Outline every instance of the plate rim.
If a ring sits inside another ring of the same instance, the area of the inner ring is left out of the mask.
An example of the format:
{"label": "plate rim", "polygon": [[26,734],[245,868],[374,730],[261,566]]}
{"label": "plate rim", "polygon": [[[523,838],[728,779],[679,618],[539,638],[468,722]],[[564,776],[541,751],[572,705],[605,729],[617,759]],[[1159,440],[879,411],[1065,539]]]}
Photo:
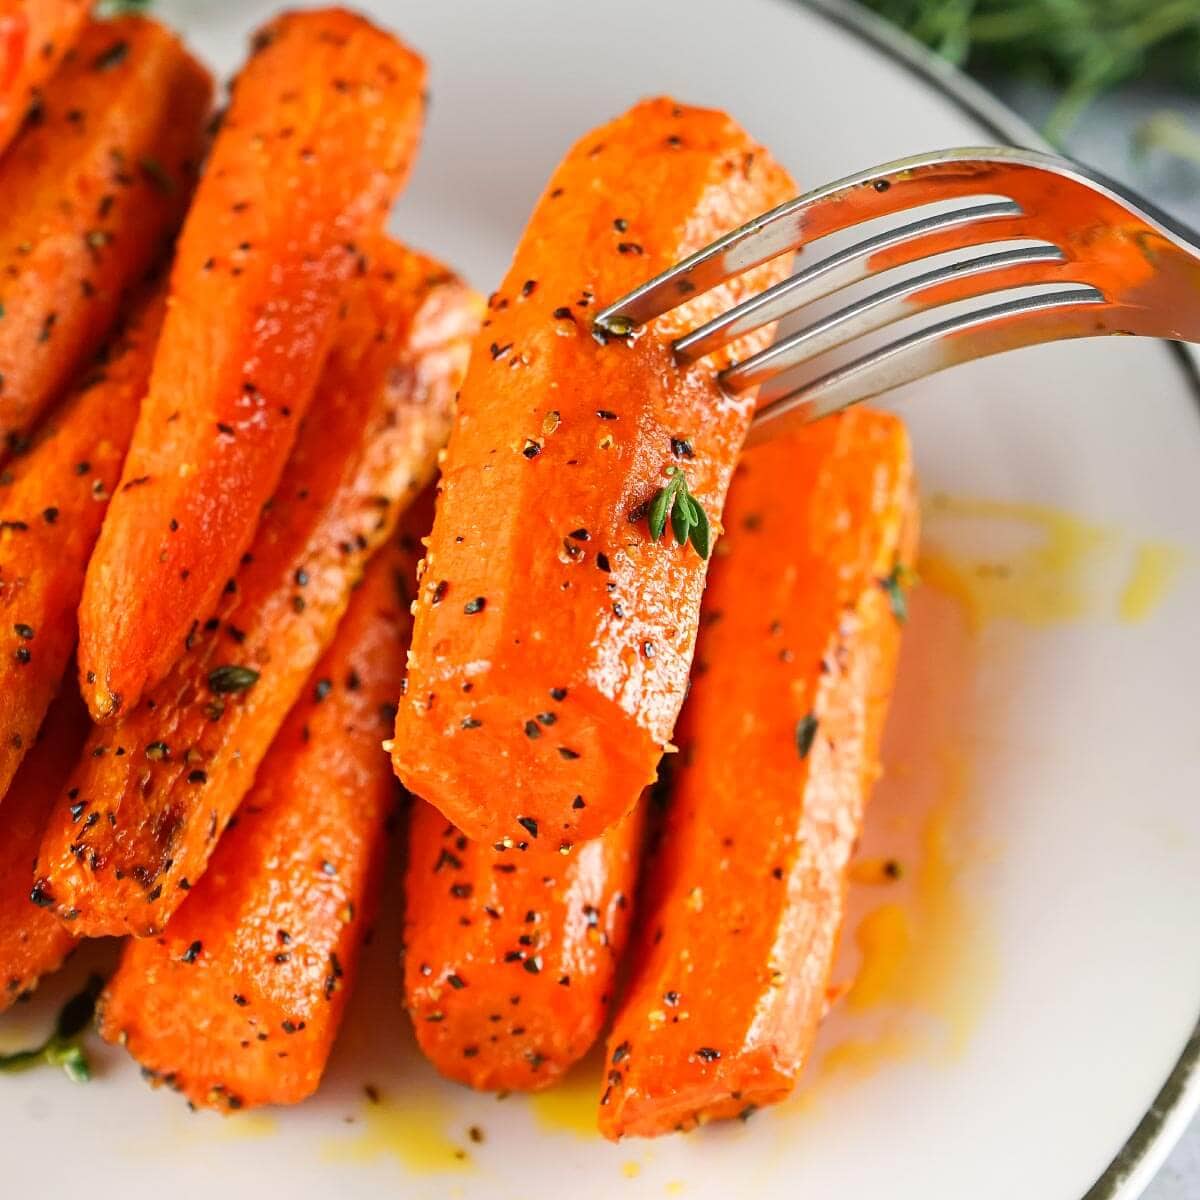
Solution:
{"label": "plate rim", "polygon": [[[853,35],[940,92],[1001,141],[1042,149],[1051,149],[1035,128],[981,85],[876,14],[851,0],[791,0]],[[1136,1200],[1145,1189],[1200,1108],[1200,1014],[1180,1054],[1146,1112],[1109,1163],[1080,1200]],[[1200,416],[1200,349],[1166,340],[1160,344],[1181,370]]]}

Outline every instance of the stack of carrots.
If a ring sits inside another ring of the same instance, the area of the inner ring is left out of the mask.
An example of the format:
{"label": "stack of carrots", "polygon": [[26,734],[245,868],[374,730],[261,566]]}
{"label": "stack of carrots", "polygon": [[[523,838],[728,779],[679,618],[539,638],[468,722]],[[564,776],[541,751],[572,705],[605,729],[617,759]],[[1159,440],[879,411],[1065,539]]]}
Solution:
{"label": "stack of carrots", "polygon": [[[774,261],[627,336],[600,336],[591,313],[719,234],[795,194],[790,176],[726,114],[655,98],[583,137],[549,180],[505,279],[485,305],[453,271],[384,232],[417,150],[425,101],[425,65],[416,53],[363,18],[335,9],[284,14],[258,33],[214,132],[209,75],[173,34],[149,18],[94,19],[83,0],[28,0],[0,20],[0,629],[0,1010],[60,965],[81,937],[128,938],[99,1002],[99,1030],[195,1105],[225,1110],[301,1101],[319,1086],[377,901],[399,781],[414,795],[408,819],[403,997],[421,1047],[440,1072],[480,1089],[551,1086],[610,1027],[598,1122],[605,1136],[654,1135],[778,1102],[794,1086],[825,1008],[851,856],[876,768],[917,529],[908,439],[895,418],[864,411],[833,418],[742,455],[754,397],[725,397],[716,378],[728,359],[767,344],[769,329],[685,368],[669,348],[676,334],[788,273]],[[662,818],[643,797],[667,760],[673,765]]]}

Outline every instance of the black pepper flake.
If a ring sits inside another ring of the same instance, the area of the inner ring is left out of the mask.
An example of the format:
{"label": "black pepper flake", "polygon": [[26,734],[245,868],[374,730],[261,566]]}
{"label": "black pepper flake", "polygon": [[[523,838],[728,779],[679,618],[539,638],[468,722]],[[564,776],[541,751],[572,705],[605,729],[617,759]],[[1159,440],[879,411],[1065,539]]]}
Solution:
{"label": "black pepper flake", "polygon": [[57,507],[51,506],[43,510],[42,516],[45,522],[52,525],[57,521],[60,511]]}
{"label": "black pepper flake", "polygon": [[313,689],[313,698],[315,703],[320,703],[324,701],[332,689],[332,681],[326,677],[323,677],[316,682]]}
{"label": "black pepper flake", "polygon": [[811,712],[797,722],[795,730],[795,742],[797,751],[801,761],[807,757],[813,746],[819,725],[818,720]]}
{"label": "black pepper flake", "polygon": [[203,946],[201,940],[196,940],[190,944],[181,957],[181,961],[187,963],[194,963],[202,951]]}
{"label": "black pepper flake", "polygon": [[677,458],[694,459],[694,451],[690,442],[683,438],[671,437],[671,449],[673,456]]}
{"label": "black pepper flake", "polygon": [[598,552],[595,559],[595,562],[598,569],[605,573],[611,573],[611,565],[608,556],[603,552]]}
{"label": "black pepper flake", "polygon": [[481,727],[482,723],[479,719],[473,716],[469,716],[461,720],[460,727],[465,730],[475,729]]}
{"label": "black pepper flake", "polygon": [[249,1002],[245,996],[239,993],[233,993],[233,1001],[237,1006],[242,1007],[247,1006]]}
{"label": "black pepper flake", "polygon": [[127,57],[130,49],[128,41],[121,40],[114,43],[96,56],[92,63],[93,68],[99,71],[107,71],[121,64]]}
{"label": "black pepper flake", "polygon": [[538,838],[538,824],[536,820],[530,817],[524,816],[517,816],[517,822],[534,838]]}
{"label": "black pepper flake", "polygon": [[565,746],[559,746],[557,749],[560,756],[567,761],[578,759],[581,754],[577,751]]}
{"label": "black pepper flake", "polygon": [[211,691],[218,694],[231,694],[245,691],[256,683],[260,676],[258,670],[243,666],[230,664],[219,666],[209,673],[208,684]]}
{"label": "black pepper flake", "polygon": [[575,320],[574,314],[569,306],[560,306],[553,311],[553,318],[560,320]]}
{"label": "black pepper flake", "polygon": [[22,666],[28,665],[31,660],[31,655],[29,649],[21,645],[14,653],[14,659]]}
{"label": "black pepper flake", "polygon": [[663,1002],[668,1006],[673,1007],[678,1005],[680,997],[679,993],[673,990],[669,990],[663,994]]}
{"label": "black pepper flake", "polygon": [[435,606],[439,604],[446,594],[448,590],[448,581],[443,579],[437,583],[432,592],[430,601],[431,605]]}
{"label": "black pepper flake", "polygon": [[521,452],[525,458],[532,460],[537,457],[541,452],[542,447],[536,440],[527,438]]}
{"label": "black pepper flake", "polygon": [[696,1054],[704,1062],[712,1062],[720,1059],[721,1055],[719,1050],[705,1046],[697,1049]]}
{"label": "black pepper flake", "polygon": [[201,769],[194,769],[188,774],[187,779],[188,783],[194,785],[201,785],[207,783],[208,779],[207,773]]}
{"label": "black pepper flake", "polygon": [[624,255],[631,254],[639,256],[644,254],[644,249],[641,244],[634,242],[623,242],[618,243],[617,248],[618,252]]}
{"label": "black pepper flake", "polygon": [[525,958],[522,964],[524,970],[529,973],[534,974],[539,974],[543,964],[540,956],[536,955]]}
{"label": "black pepper flake", "polygon": [[489,347],[491,357],[494,361],[502,358],[512,349],[513,343],[509,342],[502,345],[494,342]]}
{"label": "black pepper flake", "polygon": [[535,720],[527,720],[524,724],[524,732],[527,737],[531,739],[538,739],[541,735],[541,731]]}
{"label": "black pepper flake", "polygon": [[557,720],[556,714],[552,712],[541,712],[536,715],[536,720],[541,724],[545,726],[551,726],[555,724]]}
{"label": "black pepper flake", "polygon": [[586,804],[582,796],[578,795],[574,797],[572,804],[572,808],[576,810],[582,809],[586,807]]}
{"label": "black pepper flake", "polygon": [[614,1050],[611,1057],[611,1061],[614,1066],[619,1064],[628,1057],[631,1047],[629,1041],[622,1041]]}
{"label": "black pepper flake", "polygon": [[626,232],[628,228],[628,223],[626,219],[619,217],[614,219],[613,224],[614,229],[619,232]]}
{"label": "black pepper flake", "polygon": [[27,624],[21,623],[16,623],[13,627],[15,634],[24,640],[33,640],[35,635],[34,629]]}
{"label": "black pepper flake", "polygon": [[468,986],[465,980],[455,972],[447,976],[447,982],[454,990],[461,990]]}
{"label": "black pepper flake", "polygon": [[602,410],[596,410],[596,415],[599,419],[608,421],[617,420],[619,415],[610,410],[600,409]]}
{"label": "black pepper flake", "polygon": [[466,603],[463,610],[466,615],[474,615],[483,611],[486,607],[486,598],[482,596],[478,596]]}

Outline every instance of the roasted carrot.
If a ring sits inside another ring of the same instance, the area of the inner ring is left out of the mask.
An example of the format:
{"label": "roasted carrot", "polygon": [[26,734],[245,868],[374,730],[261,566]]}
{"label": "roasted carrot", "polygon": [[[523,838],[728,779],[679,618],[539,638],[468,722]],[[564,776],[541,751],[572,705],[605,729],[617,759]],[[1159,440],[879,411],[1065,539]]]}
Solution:
{"label": "roasted carrot", "polygon": [[421,1049],[443,1075],[484,1090],[536,1090],[549,1086],[589,1050],[601,1030],[613,995],[615,970],[626,941],[642,831],[642,804],[599,838],[578,847],[570,856],[535,859],[520,851],[469,840],[430,805],[417,800],[412,811],[405,898],[405,998]]}
{"label": "roasted carrot", "polygon": [[653,1135],[751,1111],[786,1096],[804,1062],[824,1007],[831,962],[843,914],[848,864],[877,767],[879,739],[892,686],[904,607],[902,587],[916,537],[914,485],[907,435],[895,417],[858,409],[756,448],[743,459],[730,493],[726,539],[706,592],[693,687],[680,724],[680,753],[665,828],[646,869],[647,902],[627,995],[620,1006],[608,1044],[608,1070],[599,1113],[600,1128],[608,1137]]}
{"label": "roasted carrot", "polygon": [[57,969],[72,949],[76,940],[68,929],[52,915],[30,904],[34,861],[46,821],[59,796],[86,735],[88,724],[85,710],[74,688],[66,688],[50,709],[44,727],[0,807],[0,1013],[36,985],[40,977]]}
{"label": "roasted carrot", "polygon": [[40,89],[80,35],[90,7],[90,0],[0,0],[0,154],[28,116],[35,121],[40,118]]}
{"label": "roasted carrot", "polygon": [[362,264],[361,239],[380,229],[413,159],[423,111],[424,64],[415,54],[358,16],[335,9],[283,15],[260,32],[239,78],[178,244],[170,285],[170,307],[122,480],[108,512],[87,575],[80,610],[81,689],[95,720],[110,720],[165,676],[192,621],[205,618],[254,534],[261,508],[277,485],[335,330],[345,283]]}
{"label": "roasted carrot", "polygon": [[37,896],[83,935],[157,933],[202,874],[219,836],[253,780],[257,766],[335,630],[367,558],[388,537],[399,512],[431,477],[478,318],[478,300],[438,264],[380,238],[366,244],[371,262],[349,292],[347,314],[325,367],[318,397],[256,537],[212,617],[194,623],[175,649],[182,655],[166,678],[119,721],[95,728],[71,781],[83,808],[57,807],[40,849]]}
{"label": "roasted carrot", "polygon": [[407,693],[398,715],[394,759],[399,778],[471,837],[487,842],[524,838],[523,819],[545,831],[533,847],[549,850],[600,834],[628,810],[653,779],[685,692],[706,565],[694,548],[649,539],[644,513],[670,465],[678,465],[715,524],[753,406],[752,398],[729,399],[716,384],[720,355],[682,369],[668,344],[685,324],[703,319],[781,276],[784,266],[774,263],[702,298],[636,336],[598,344],[590,324],[593,310],[794,191],[788,176],[729,116],[657,98],[581,139],[558,168],[539,202],[475,346],[448,452],[416,617]]}
{"label": "roasted carrot", "polygon": [[76,640],[76,613],[86,567],[110,494],[116,486],[149,373],[155,344],[165,311],[165,294],[159,287],[139,303],[124,330],[81,381],[69,399],[39,431],[31,450],[0,475],[0,802],[37,731],[62,678]]}
{"label": "roasted carrot", "polygon": [[59,396],[78,367],[97,349],[118,318],[125,294],[163,254],[183,215],[204,141],[212,86],[207,73],[167,28],[147,19],[129,17],[110,22],[90,22],[45,90],[38,121],[27,128],[0,161],[0,433],[9,451],[20,450],[35,419]]}
{"label": "roasted carrot", "polygon": [[130,941],[101,1001],[101,1033],[126,1046],[152,1081],[165,1082],[199,1106],[230,1110],[266,1104],[297,1104],[317,1088],[356,976],[359,953],[374,914],[387,839],[385,829],[399,789],[381,744],[389,733],[411,625],[409,610],[420,543],[432,519],[432,504],[417,504],[403,522],[407,533],[373,559],[329,650],[321,660],[258,771],[257,780],[222,839],[205,874],[158,937]]}

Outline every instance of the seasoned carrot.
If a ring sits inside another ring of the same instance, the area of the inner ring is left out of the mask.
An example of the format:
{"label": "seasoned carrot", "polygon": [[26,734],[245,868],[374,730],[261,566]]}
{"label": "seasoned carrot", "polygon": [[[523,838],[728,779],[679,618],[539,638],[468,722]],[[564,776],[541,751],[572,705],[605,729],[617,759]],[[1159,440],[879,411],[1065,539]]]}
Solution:
{"label": "seasoned carrot", "polygon": [[0,162],[0,434],[9,450],[19,450],[34,421],[67,385],[77,368],[97,349],[115,323],[127,291],[160,259],[182,218],[204,140],[211,99],[211,78],[169,30],[148,19],[127,17],[111,22],[90,22],[48,86],[40,106],[40,120],[28,127]]}
{"label": "seasoned carrot", "polygon": [[615,970],[626,941],[643,824],[641,804],[600,837],[576,848],[570,856],[535,859],[521,852],[520,843],[508,850],[469,840],[430,805],[417,800],[412,811],[405,900],[405,998],[421,1049],[443,1075],[484,1090],[535,1090],[549,1086],[588,1051],[601,1030],[613,992]]}
{"label": "seasoned carrot", "polygon": [[362,264],[361,239],[380,229],[413,159],[423,111],[424,65],[415,54],[358,16],[335,9],[282,15],[257,35],[254,54],[242,70],[179,241],[170,284],[170,308],[125,469],[87,573],[80,611],[80,666],[83,695],[95,719],[107,720],[136,705],[143,692],[164,677],[192,621],[205,618],[253,536],[261,509],[278,482],[336,327],[346,282]]}
{"label": "seasoned carrot", "polygon": [[715,381],[722,355],[685,368],[677,366],[668,342],[682,329],[780,277],[785,266],[773,263],[697,300],[636,336],[597,344],[590,323],[594,309],[793,192],[790,178],[727,115],[658,99],[645,102],[579,141],[556,171],[536,208],[475,347],[448,452],[416,617],[407,693],[398,716],[393,762],[402,781],[473,838],[491,842],[524,837],[522,817],[546,831],[534,846],[543,851],[598,835],[631,808],[655,772],[684,697],[706,567],[694,548],[650,540],[644,514],[669,465],[678,465],[715,524],[754,401],[724,397]]}
{"label": "seasoned carrot", "polygon": [[420,541],[432,519],[432,504],[417,504],[405,520],[406,535],[373,559],[335,638],[273,744],[205,874],[158,937],[131,941],[101,1001],[101,1033],[126,1046],[154,1082],[167,1082],[196,1105],[227,1110],[267,1104],[297,1104],[317,1088],[356,976],[359,953],[374,914],[387,839],[385,828],[399,789],[380,743],[388,736],[411,626],[409,607]]}
{"label": "seasoned carrot", "polygon": [[0,807],[0,1013],[37,984],[40,977],[57,969],[72,949],[76,940],[68,929],[52,915],[30,904],[34,861],[46,821],[59,796],[86,735],[88,724],[85,710],[74,688],[66,688],[50,709],[38,739]]}
{"label": "seasoned carrot", "polygon": [[843,913],[848,863],[877,767],[879,741],[895,669],[904,601],[901,589],[916,537],[914,484],[907,436],[895,417],[858,409],[763,445],[745,456],[730,493],[726,541],[706,591],[694,681],[678,734],[681,748],[665,830],[646,868],[647,903],[630,982],[608,1042],[608,1071],[599,1113],[600,1129],[609,1137],[658,1134],[776,1103],[790,1091],[808,1053],[824,1005],[830,967]]}
{"label": "seasoned carrot", "polygon": [[77,638],[76,612],[87,564],[110,494],[116,486],[149,373],[155,344],[165,311],[165,294],[160,287],[140,302],[125,329],[76,388],[69,400],[40,430],[30,451],[0,475],[0,803],[57,690]]}
{"label": "seasoned carrot", "polygon": [[[61,803],[51,821],[39,855],[37,894],[81,935],[157,933],[204,870],[221,832],[254,779],[255,770],[336,628],[367,558],[388,536],[400,511],[432,475],[478,317],[478,300],[438,264],[380,238],[366,243],[371,262],[349,292],[347,314],[326,365],[316,402],[254,541],[213,615],[187,631],[176,648],[182,655],[166,678],[118,722],[95,728],[71,781],[84,805],[77,813]],[[86,825],[93,811],[103,819]]]}
{"label": "seasoned carrot", "polygon": [[39,117],[40,89],[80,35],[92,0],[0,0],[0,154],[6,148],[27,116]]}

